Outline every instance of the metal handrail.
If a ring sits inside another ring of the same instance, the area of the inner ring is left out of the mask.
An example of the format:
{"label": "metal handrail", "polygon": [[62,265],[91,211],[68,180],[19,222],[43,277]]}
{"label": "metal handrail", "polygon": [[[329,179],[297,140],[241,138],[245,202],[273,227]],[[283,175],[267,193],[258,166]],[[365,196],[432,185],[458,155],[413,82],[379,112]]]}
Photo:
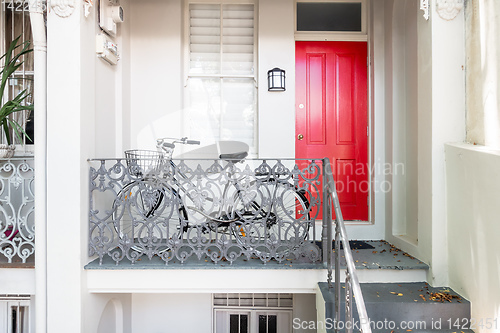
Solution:
{"label": "metal handrail", "polygon": [[[330,289],[334,287],[335,297],[335,322],[339,323],[341,314],[340,309],[340,296],[341,292],[340,271],[340,245],[342,241],[344,252],[344,256],[347,264],[347,268],[345,282],[345,312],[345,323],[351,322],[351,325],[346,325],[346,332],[350,333],[353,331],[352,304],[352,294],[356,301],[356,305],[359,318],[359,327],[363,333],[371,333],[371,329],[361,289],[348,239],[344,221],[333,176],[331,164],[329,159],[325,158],[323,163],[324,167],[323,174],[323,219],[333,222],[328,224],[328,244],[332,244],[333,228],[333,224],[335,221],[335,250],[333,259],[332,251],[328,248],[327,256],[328,266],[328,285]],[[332,285],[332,272],[335,263],[335,274],[334,285]],[[336,219],[332,220],[332,203],[335,213]]]}

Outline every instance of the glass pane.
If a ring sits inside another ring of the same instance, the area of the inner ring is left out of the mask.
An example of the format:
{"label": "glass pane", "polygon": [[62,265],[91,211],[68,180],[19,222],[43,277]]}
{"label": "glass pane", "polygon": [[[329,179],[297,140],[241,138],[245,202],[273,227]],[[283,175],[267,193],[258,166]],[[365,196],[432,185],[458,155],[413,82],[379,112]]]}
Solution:
{"label": "glass pane", "polygon": [[248,333],[249,329],[248,324],[248,315],[242,314],[230,314],[230,333]]}
{"label": "glass pane", "polygon": [[11,332],[13,333],[17,333],[17,307],[12,307],[11,310],[12,314],[11,327]]}
{"label": "glass pane", "polygon": [[220,103],[221,88],[219,79],[203,79],[189,78],[189,105],[187,114],[187,118],[185,123],[189,126],[187,135],[194,140],[199,140],[204,144],[210,144],[220,139]]}
{"label": "glass pane", "polygon": [[361,31],[361,3],[328,3],[324,2],[320,3],[302,2],[297,2],[297,31]]}
{"label": "glass pane", "polygon": [[277,316],[275,315],[268,315],[268,332],[266,333],[277,333]]}
{"label": "glass pane", "polygon": [[259,333],[277,333],[277,315],[259,315]]}
{"label": "glass pane", "polygon": [[231,314],[230,317],[230,333],[239,333],[239,315],[237,314]]}
{"label": "glass pane", "polygon": [[22,306],[20,307],[19,308],[19,322],[18,333],[22,333],[26,331],[25,330],[26,307]]}
{"label": "glass pane", "polygon": [[[233,140],[247,143],[251,148],[255,147],[255,134],[254,136],[256,114],[255,99],[256,90],[253,79],[224,79],[222,85],[220,79],[212,79],[190,78],[188,87],[189,91],[189,104],[186,115],[186,123],[188,127],[185,134],[194,139],[202,141],[202,144],[211,144],[220,140]],[[230,303],[230,305],[237,305],[237,303]]]}
{"label": "glass pane", "polygon": [[259,333],[267,333],[267,316],[265,315],[259,315]]}
{"label": "glass pane", "polygon": [[254,141],[254,126],[256,114],[256,109],[254,104],[255,98],[255,87],[252,79],[225,79],[223,82],[223,106],[221,122],[221,140],[233,140],[245,142],[251,147],[255,146]]}
{"label": "glass pane", "polygon": [[240,333],[248,333],[249,329],[248,328],[248,315],[240,315]]}

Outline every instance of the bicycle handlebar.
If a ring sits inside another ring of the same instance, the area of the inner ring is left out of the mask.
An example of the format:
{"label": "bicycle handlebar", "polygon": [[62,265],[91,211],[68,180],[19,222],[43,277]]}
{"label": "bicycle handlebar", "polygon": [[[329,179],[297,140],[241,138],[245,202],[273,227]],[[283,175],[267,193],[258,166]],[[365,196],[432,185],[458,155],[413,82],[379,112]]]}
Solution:
{"label": "bicycle handlebar", "polygon": [[161,138],[157,139],[157,143],[156,145],[158,150],[162,149],[164,153],[167,158],[171,158],[172,155],[175,148],[175,144],[177,143],[195,145],[199,145],[201,141],[192,140],[188,140],[187,136],[182,138],[178,139],[179,138]]}
{"label": "bicycle handlebar", "polygon": [[187,139],[186,144],[199,145],[200,145],[201,142],[196,140],[188,140]]}
{"label": "bicycle handlebar", "polygon": [[[160,147],[166,147],[173,148],[175,147],[175,143],[187,144],[194,145],[199,145],[201,141],[194,140],[190,140],[189,141],[187,137],[179,138],[173,138],[168,137],[164,138],[161,138],[157,139],[157,146]],[[166,142],[166,141],[170,141],[171,142]]]}

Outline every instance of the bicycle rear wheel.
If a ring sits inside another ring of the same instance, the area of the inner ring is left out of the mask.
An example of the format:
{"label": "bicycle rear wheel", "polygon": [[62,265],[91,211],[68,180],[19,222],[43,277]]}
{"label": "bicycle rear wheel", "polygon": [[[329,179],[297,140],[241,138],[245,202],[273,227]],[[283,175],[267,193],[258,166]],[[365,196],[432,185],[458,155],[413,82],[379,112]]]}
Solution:
{"label": "bicycle rear wheel", "polygon": [[310,225],[310,212],[309,203],[305,195],[290,184],[271,181],[264,184],[266,189],[259,192],[266,193],[270,196],[257,197],[250,203],[244,204],[244,199],[236,198],[233,215],[240,220],[234,224],[233,231],[238,242],[245,247],[250,249],[258,256],[267,258],[274,257],[282,260],[290,252],[300,247],[308,237]]}
{"label": "bicycle rear wheel", "polygon": [[186,212],[184,208],[180,203],[177,193],[173,189],[165,187],[160,188],[143,181],[138,181],[126,185],[118,194],[113,204],[113,216],[114,228],[118,236],[119,245],[123,246],[125,250],[131,249],[139,253],[160,254],[172,248],[174,241],[182,238],[183,229],[181,226],[187,219]]}

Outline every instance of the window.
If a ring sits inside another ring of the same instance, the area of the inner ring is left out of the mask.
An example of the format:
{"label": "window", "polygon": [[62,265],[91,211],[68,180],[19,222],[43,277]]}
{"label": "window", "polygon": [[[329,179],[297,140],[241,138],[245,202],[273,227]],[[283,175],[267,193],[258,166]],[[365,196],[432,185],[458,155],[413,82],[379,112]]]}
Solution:
{"label": "window", "polygon": [[258,317],[258,332],[261,333],[277,333],[277,321],[278,315],[276,314],[259,314]]}
{"label": "window", "polygon": [[268,294],[258,293],[222,294],[213,295],[215,326],[215,333],[286,333],[291,332],[291,321],[293,305],[293,294],[285,294],[272,293]]}
{"label": "window", "polygon": [[229,328],[230,333],[248,333],[249,329],[249,319],[248,321],[249,314],[233,313],[229,315]]}
{"label": "window", "polygon": [[332,41],[367,41],[367,28],[368,24],[367,7],[367,0],[296,0],[295,5],[295,39],[298,41],[319,40]]}
{"label": "window", "polygon": [[215,321],[215,333],[287,333],[291,332],[291,324],[292,310],[260,309],[261,310],[251,309],[214,309]]}
{"label": "window", "polygon": [[13,333],[29,333],[29,296],[24,297],[14,296],[0,296],[0,332]]}
{"label": "window", "polygon": [[[0,51],[3,55],[14,39],[21,35],[21,42],[28,41],[33,42],[29,12],[29,3],[26,1],[6,0],[2,2],[0,19],[2,27],[2,38],[0,46]],[[34,59],[33,52],[24,56],[24,62],[13,75],[6,90],[6,94],[10,97],[16,96],[20,92],[26,89],[33,94],[34,64]],[[24,143],[32,144],[34,141],[33,112],[24,111],[15,115],[16,119],[25,129],[31,140],[28,140]],[[26,100],[27,103],[33,103],[32,97],[30,100]],[[14,138],[16,143],[20,143]],[[5,140],[2,136],[1,140]]]}
{"label": "window", "polygon": [[189,54],[188,77],[186,94],[187,102],[186,115],[184,119],[186,135],[194,139],[198,139],[205,143],[211,143],[221,140],[233,140],[245,142],[249,145],[251,154],[256,154],[256,120],[257,114],[256,109],[255,44],[255,9],[253,4],[189,4]]}
{"label": "window", "polygon": [[362,28],[362,8],[361,3],[329,2],[297,2],[297,31],[353,31],[360,32]]}

